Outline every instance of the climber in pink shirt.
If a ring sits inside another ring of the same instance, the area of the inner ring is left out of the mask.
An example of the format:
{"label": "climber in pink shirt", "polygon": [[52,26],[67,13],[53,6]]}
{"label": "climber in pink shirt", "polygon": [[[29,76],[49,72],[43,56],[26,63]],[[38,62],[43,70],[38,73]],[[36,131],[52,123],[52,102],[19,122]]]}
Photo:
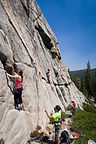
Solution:
{"label": "climber in pink shirt", "polygon": [[[11,78],[15,78],[16,80],[16,87],[14,91],[14,97],[15,107],[16,109],[21,110],[23,105],[22,102],[22,93],[23,87],[22,83],[23,79],[23,71],[22,70],[18,70],[17,73],[18,74],[12,75],[11,75],[7,73],[7,75]],[[16,107],[17,105],[17,108]]]}

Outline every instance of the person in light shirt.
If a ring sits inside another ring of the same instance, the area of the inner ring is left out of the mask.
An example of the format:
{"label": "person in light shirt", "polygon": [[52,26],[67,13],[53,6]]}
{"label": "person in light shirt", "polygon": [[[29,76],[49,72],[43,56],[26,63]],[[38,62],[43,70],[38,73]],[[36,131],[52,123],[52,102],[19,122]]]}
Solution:
{"label": "person in light shirt", "polygon": [[45,111],[47,115],[50,119],[53,118],[54,119],[55,133],[55,144],[59,144],[60,139],[59,138],[59,133],[61,122],[60,124],[61,116],[61,107],[58,105],[57,104],[54,108],[55,113],[52,115],[48,114],[47,110],[45,108]]}

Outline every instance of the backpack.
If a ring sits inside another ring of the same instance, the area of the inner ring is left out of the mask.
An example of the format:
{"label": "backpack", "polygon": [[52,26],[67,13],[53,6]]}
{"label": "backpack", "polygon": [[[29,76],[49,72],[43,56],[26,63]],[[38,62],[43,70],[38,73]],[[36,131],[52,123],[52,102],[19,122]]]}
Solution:
{"label": "backpack", "polygon": [[50,77],[50,75],[48,71],[46,74],[47,77]]}
{"label": "backpack", "polygon": [[71,140],[67,131],[64,130],[61,134],[61,136],[60,141],[61,139],[61,144],[64,142],[67,144],[70,144],[71,142]]}

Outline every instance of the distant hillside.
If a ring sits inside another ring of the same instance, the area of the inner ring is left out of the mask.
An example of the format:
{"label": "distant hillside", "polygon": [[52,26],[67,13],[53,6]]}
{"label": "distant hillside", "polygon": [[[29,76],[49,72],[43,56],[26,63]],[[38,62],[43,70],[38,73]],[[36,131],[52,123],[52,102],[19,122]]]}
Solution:
{"label": "distant hillside", "polygon": [[[84,78],[86,74],[86,69],[81,70],[71,71],[70,71],[72,79],[73,78],[78,78],[76,77],[83,78]],[[94,76],[96,72],[96,68],[92,69],[92,76]]]}

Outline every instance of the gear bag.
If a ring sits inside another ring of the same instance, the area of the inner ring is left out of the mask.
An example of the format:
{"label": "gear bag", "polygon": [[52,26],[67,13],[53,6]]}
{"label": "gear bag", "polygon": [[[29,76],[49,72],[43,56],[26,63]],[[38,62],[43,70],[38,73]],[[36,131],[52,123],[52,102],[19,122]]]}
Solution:
{"label": "gear bag", "polygon": [[61,143],[60,144],[64,143],[65,141],[66,144],[70,144],[71,142],[71,140],[67,131],[64,130],[61,134],[60,141],[61,139]]}

